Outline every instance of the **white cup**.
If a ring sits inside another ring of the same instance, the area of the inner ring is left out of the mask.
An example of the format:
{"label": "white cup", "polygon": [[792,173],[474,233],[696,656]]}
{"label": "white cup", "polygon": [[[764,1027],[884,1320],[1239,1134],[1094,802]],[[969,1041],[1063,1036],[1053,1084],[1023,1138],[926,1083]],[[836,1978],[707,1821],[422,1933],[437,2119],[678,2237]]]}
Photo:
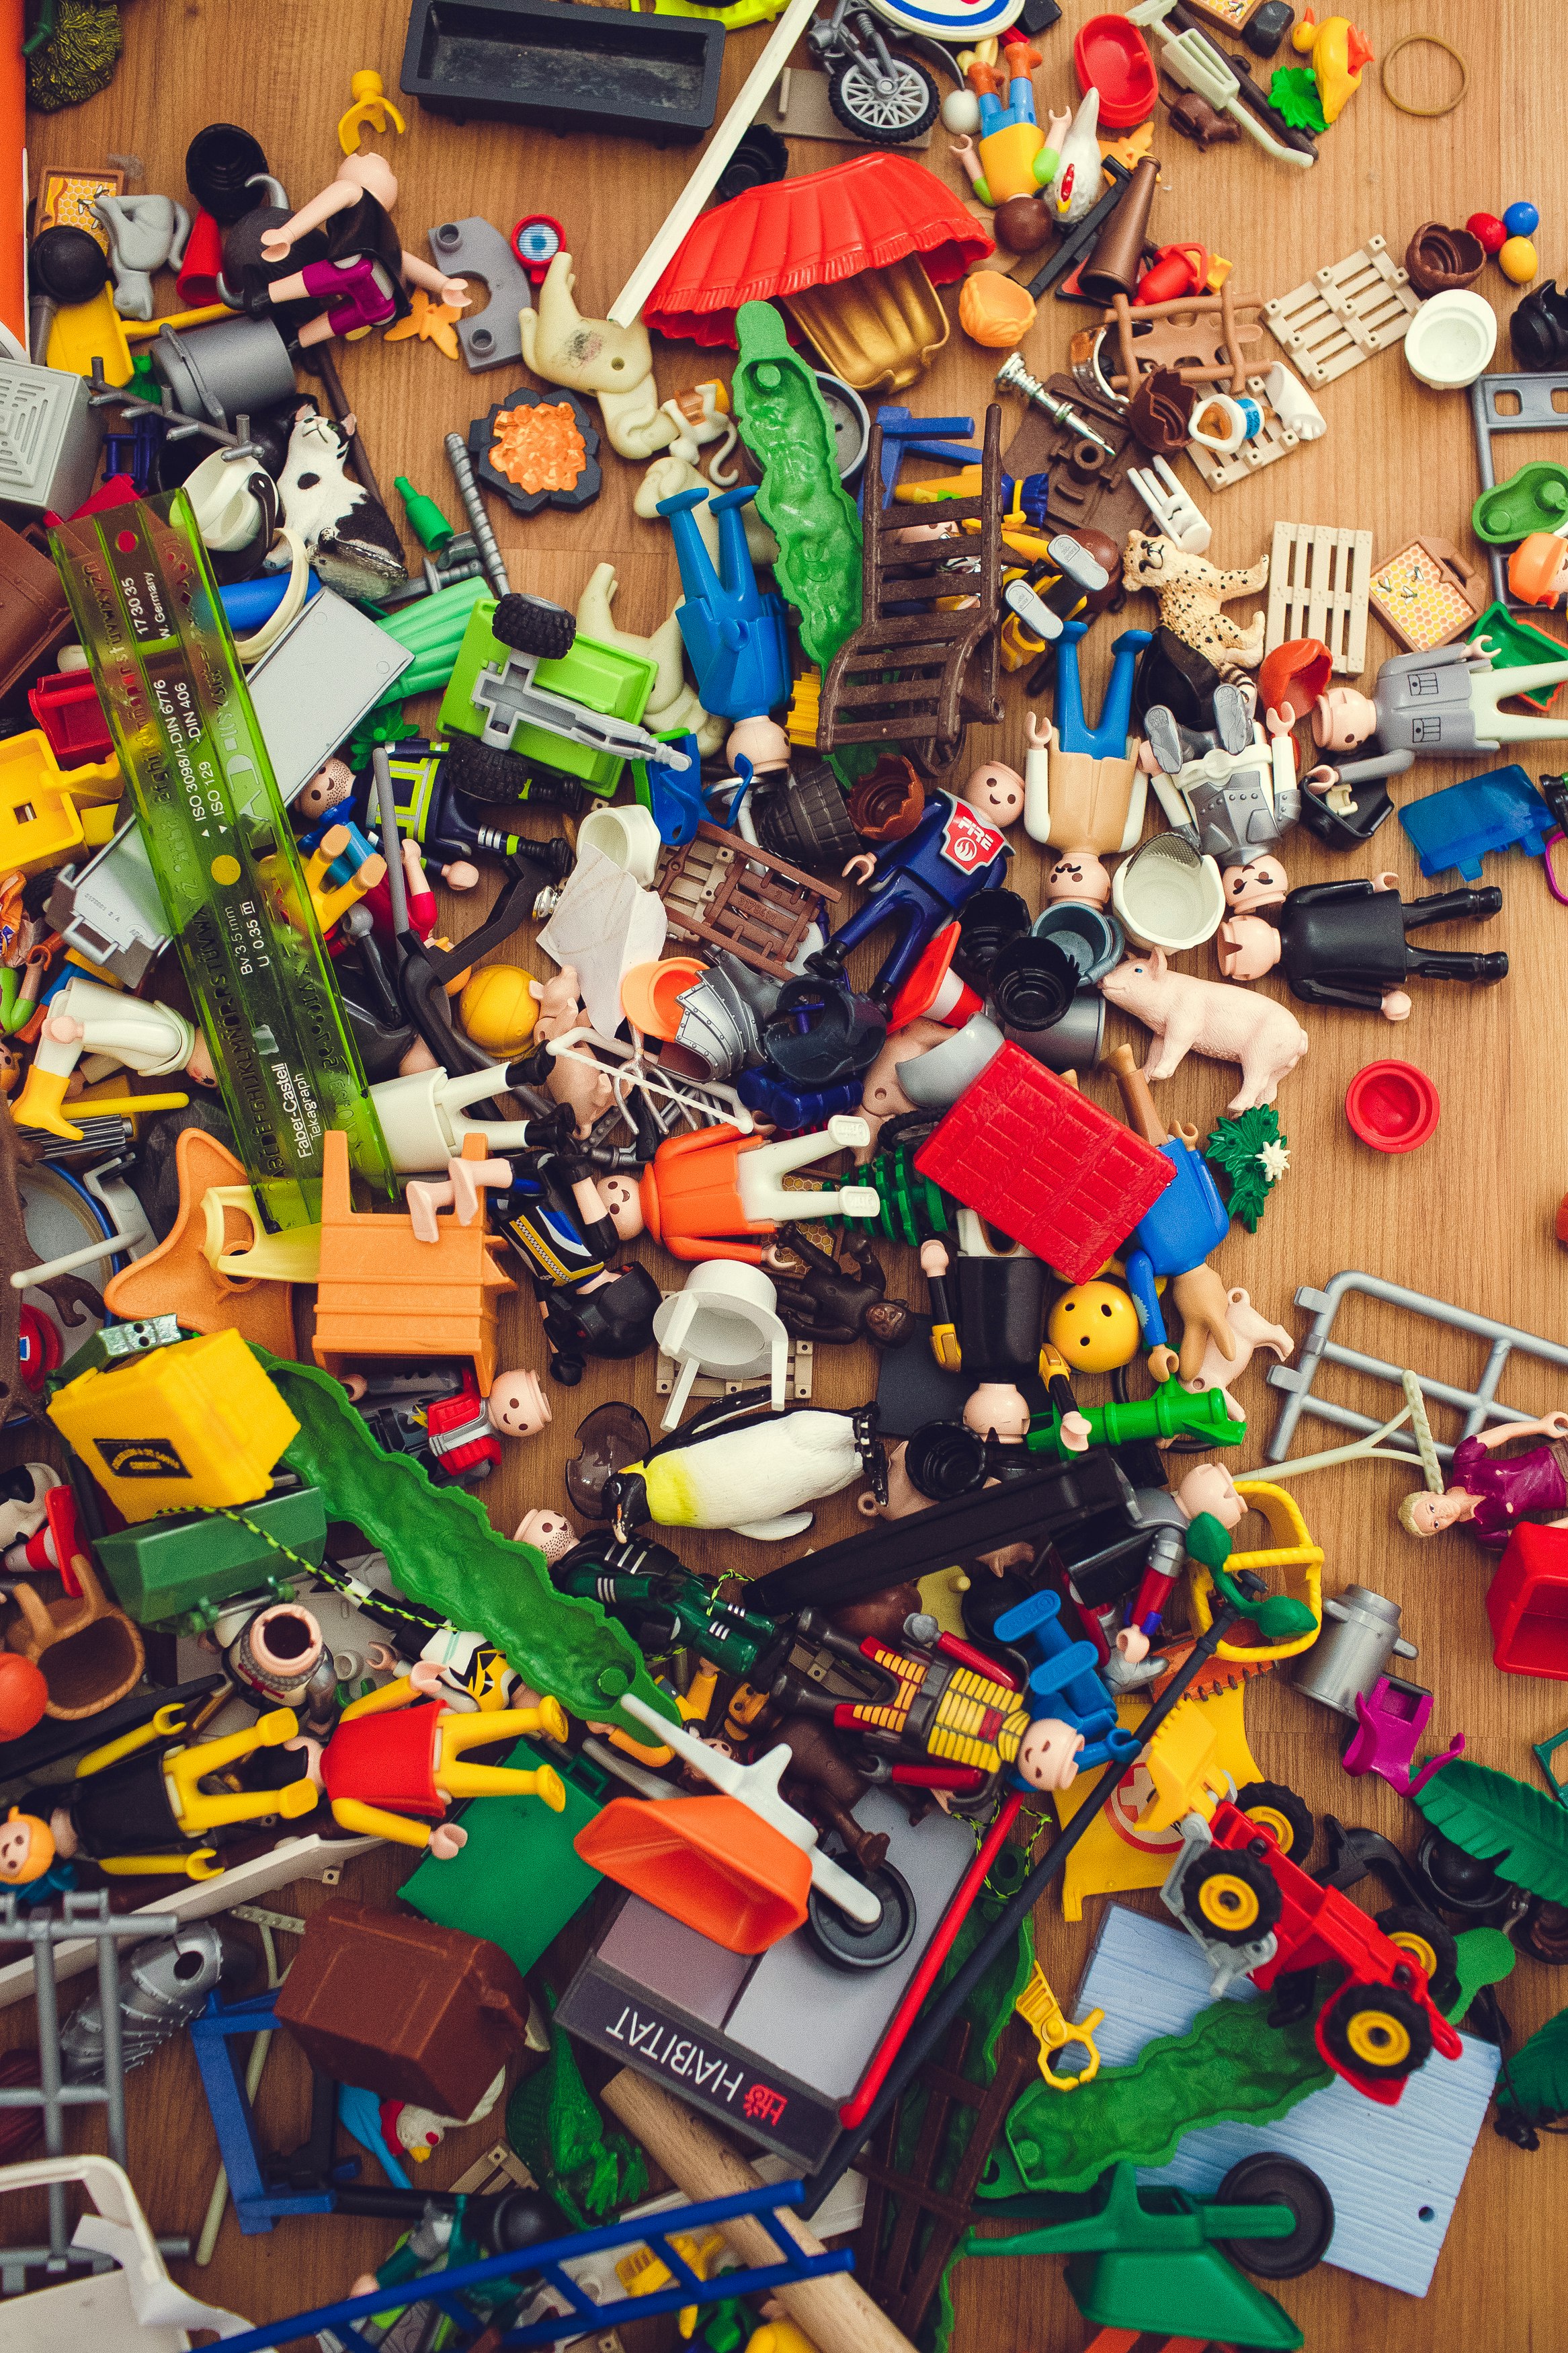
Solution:
{"label": "white cup", "polygon": [[633,877],[644,889],[653,886],[662,841],[658,824],[649,811],[637,804],[613,807],[598,806],[583,817],[577,827],[578,851],[591,847],[599,850]]}

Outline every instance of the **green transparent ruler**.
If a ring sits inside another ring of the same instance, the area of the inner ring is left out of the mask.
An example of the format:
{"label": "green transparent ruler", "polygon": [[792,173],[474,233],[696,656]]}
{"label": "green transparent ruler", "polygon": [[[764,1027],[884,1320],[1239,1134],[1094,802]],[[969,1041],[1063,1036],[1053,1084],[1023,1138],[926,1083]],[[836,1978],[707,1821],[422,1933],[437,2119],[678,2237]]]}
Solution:
{"label": "green transparent ruler", "polygon": [[[53,551],[133,801],[184,976],[209,1045],[239,1152],[266,1215],[279,1228],[313,1222],[319,1216],[323,1131],[335,1125],[347,1131],[353,1167],[374,1187],[392,1189],[390,1160],[301,876],[297,850],[186,496],[178,491],[70,522],[50,534]],[[284,913],[286,899],[306,928]]]}

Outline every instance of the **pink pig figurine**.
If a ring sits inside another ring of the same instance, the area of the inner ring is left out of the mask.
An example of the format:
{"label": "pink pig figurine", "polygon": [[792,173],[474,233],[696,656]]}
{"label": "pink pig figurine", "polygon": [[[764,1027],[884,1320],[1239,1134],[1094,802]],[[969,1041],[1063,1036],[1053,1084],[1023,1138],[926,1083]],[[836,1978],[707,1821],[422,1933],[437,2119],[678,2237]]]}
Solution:
{"label": "pink pig figurine", "polygon": [[1309,1050],[1308,1036],[1287,1008],[1255,992],[1243,992],[1170,969],[1163,950],[1131,952],[1099,983],[1104,997],[1150,1029],[1160,1043],[1144,1068],[1151,1082],[1172,1077],[1189,1050],[1241,1064],[1242,1087],[1226,1107],[1231,1115],[1274,1102],[1280,1081],[1291,1072]]}

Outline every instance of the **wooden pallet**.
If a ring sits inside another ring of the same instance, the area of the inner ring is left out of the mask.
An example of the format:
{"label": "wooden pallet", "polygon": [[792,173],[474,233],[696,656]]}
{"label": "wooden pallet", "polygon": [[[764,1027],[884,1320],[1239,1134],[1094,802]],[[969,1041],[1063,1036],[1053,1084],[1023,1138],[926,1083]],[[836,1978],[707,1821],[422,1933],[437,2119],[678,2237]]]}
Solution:
{"label": "wooden pallet", "polygon": [[1256,375],[1247,378],[1246,393],[1259,406],[1264,421],[1259,432],[1234,453],[1222,453],[1190,442],[1185,452],[1205,481],[1214,491],[1223,490],[1254,475],[1300,445],[1299,436],[1285,425],[1266,396],[1264,377]]}
{"label": "wooden pallet", "polygon": [[695,938],[714,950],[727,949],[752,969],[781,980],[791,976],[791,963],[811,925],[823,918],[825,905],[837,903],[842,893],[736,834],[702,820],[694,838],[665,868],[658,885],[672,938]]}
{"label": "wooden pallet", "polygon": [[[917,525],[907,509],[868,496],[864,521],[862,623],[836,655],[823,681],[817,741],[825,751],[864,743],[901,746],[931,776],[941,775],[957,760],[968,723],[994,723],[1003,714],[997,691],[1000,605],[1001,408],[994,404],[987,413],[979,495],[942,501],[931,518],[954,526],[955,537],[910,541],[903,534]],[[880,481],[881,427],[874,424],[865,472],[868,484]]]}
{"label": "wooden pallet", "polygon": [[1401,342],[1420,302],[1404,269],[1389,258],[1384,238],[1379,234],[1345,259],[1319,270],[1310,282],[1264,304],[1265,322],[1308,385],[1326,385],[1375,353]]}
{"label": "wooden pallet", "polygon": [[1300,638],[1317,638],[1329,647],[1334,672],[1356,677],[1364,666],[1372,541],[1371,531],[1277,522],[1271,544],[1266,651]]}

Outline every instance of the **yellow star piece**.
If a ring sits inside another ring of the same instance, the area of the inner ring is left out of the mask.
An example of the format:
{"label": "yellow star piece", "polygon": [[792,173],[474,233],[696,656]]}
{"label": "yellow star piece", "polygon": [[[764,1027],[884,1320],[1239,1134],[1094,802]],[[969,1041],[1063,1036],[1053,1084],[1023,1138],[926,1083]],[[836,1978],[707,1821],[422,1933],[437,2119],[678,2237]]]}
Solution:
{"label": "yellow star piece", "polygon": [[455,361],[458,356],[458,345],[453,324],[461,314],[458,308],[433,304],[423,289],[413,292],[411,313],[386,331],[383,341],[391,342],[417,338],[421,343],[432,342],[446,357]]}
{"label": "yellow star piece", "polygon": [[1153,124],[1152,119],[1113,140],[1100,139],[1099,142],[1102,157],[1112,157],[1131,172],[1149,151],[1152,144]]}

